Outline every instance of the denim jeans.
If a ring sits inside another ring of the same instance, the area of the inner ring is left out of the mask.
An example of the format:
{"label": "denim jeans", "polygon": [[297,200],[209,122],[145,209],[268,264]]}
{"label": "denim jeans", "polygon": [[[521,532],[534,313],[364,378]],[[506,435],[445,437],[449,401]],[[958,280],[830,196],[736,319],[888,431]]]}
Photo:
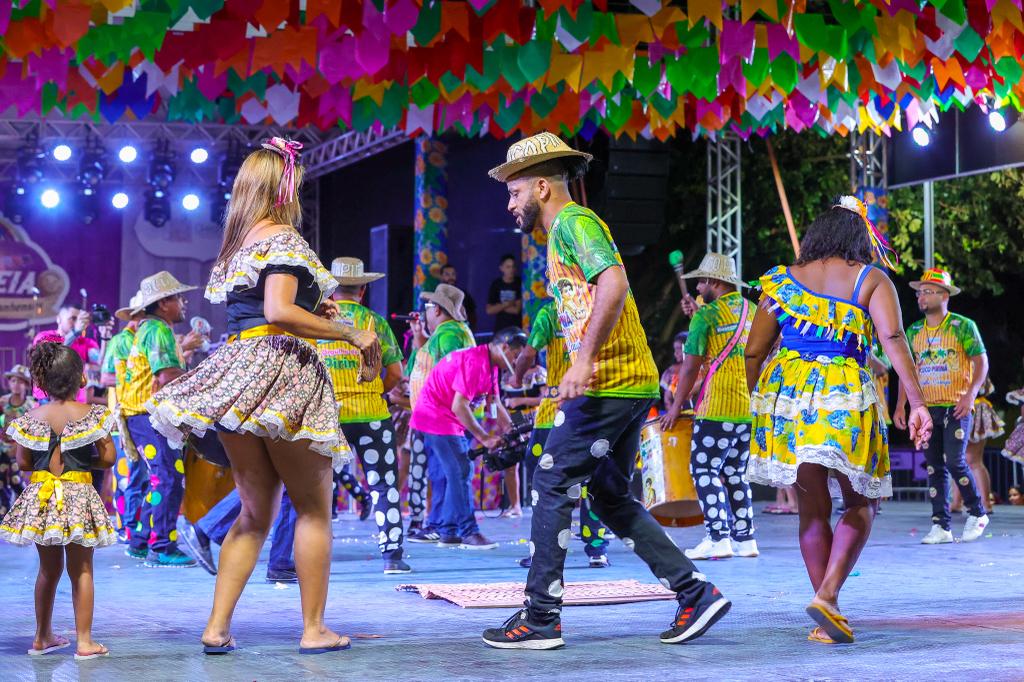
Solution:
{"label": "denim jeans", "polygon": [[[269,570],[294,570],[293,550],[296,514],[286,490],[283,495],[278,516],[273,527],[269,561]],[[241,512],[242,506],[238,491],[234,489],[223,498],[195,524],[210,540],[219,545],[223,544],[227,534]]]}
{"label": "denim jeans", "polygon": [[428,451],[428,458],[436,458],[444,473],[445,488],[437,531],[442,537],[449,536],[466,537],[479,532],[474,513],[472,489],[472,464],[468,457],[468,441],[462,436],[424,434],[425,444]]}

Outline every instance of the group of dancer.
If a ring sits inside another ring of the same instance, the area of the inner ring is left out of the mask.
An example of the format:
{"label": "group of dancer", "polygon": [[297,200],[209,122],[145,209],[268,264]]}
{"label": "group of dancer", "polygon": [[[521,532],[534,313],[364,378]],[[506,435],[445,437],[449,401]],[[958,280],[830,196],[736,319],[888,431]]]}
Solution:
{"label": "group of dancer", "polygon": [[[572,201],[568,186],[586,172],[591,158],[548,132],[516,142],[490,176],[508,187],[508,209],[523,231],[540,226],[548,233],[548,287],[554,299],[529,338],[518,328],[505,329],[479,347],[465,325],[459,290],[442,284],[427,297],[427,328],[409,365],[412,460],[409,473],[413,522],[407,540],[482,550],[494,545],[477,528],[469,492],[468,434],[490,449],[498,444],[472,407],[482,402],[501,432],[510,422],[498,394],[502,371],[519,382],[541,348],[548,349],[549,383],[531,445],[533,514],[524,607],[482,637],[496,648],[549,649],[560,647],[564,567],[574,506],[583,500],[595,558],[603,555],[609,530],[642,559],[679,604],[660,640],[670,645],[698,639],[726,614],[732,604],[692,561],[724,555],[757,556],[749,482],[796,487],[800,509],[800,546],[814,592],[806,611],[815,622],[814,642],[852,642],[854,634],[838,605],[838,594],[867,540],[879,498],[890,494],[887,429],[867,356],[877,338],[901,381],[896,421],[919,447],[928,446],[936,526],[948,532],[948,511],[943,513],[945,470],[951,470],[971,515],[965,537],[987,524],[960,449],[985,372],[984,349],[970,321],[945,314],[948,296],[956,293],[947,275],[933,271],[917,283],[927,324],[908,346],[894,286],[877,262],[888,263],[887,247],[856,198],[842,197],[807,228],[796,263],[771,269],[760,281],[761,297],[756,305],[744,299],[730,259],[712,253],[694,274],[705,305],[695,311],[665,424],[671,426],[704,370],[697,400],[691,461],[709,536],[694,551],[682,552],[628,489],[642,428],[660,392],[659,378],[619,252],[608,227],[594,212]],[[384,321],[359,304],[367,285],[379,276],[352,259],[339,259],[329,272],[299,234],[300,144],[276,137],[246,157],[234,182],[220,250],[205,292],[210,302],[227,304],[229,341],[189,372],[172,326],[184,319],[187,287],[165,272],[146,279],[121,318],[130,321],[113,362],[124,452],[145,463],[145,487],[131,481],[137,466],[128,466],[124,489],[146,493],[123,510],[130,554],[155,567],[190,565],[197,553],[208,560],[210,534],[199,524],[179,539],[176,523],[182,488],[181,448],[186,439],[218,438],[227,454],[237,491],[236,519],[216,541],[221,545],[212,609],[201,640],[205,654],[226,654],[238,648],[231,629],[232,614],[285,497],[294,535],[294,570],[302,603],[301,653],[317,654],[347,649],[351,641],[326,625],[334,478],[357,455],[366,474],[386,572],[405,572],[396,435],[382,396],[401,380],[401,354]],[[83,382],[81,357],[62,343],[40,343],[31,352],[31,377],[49,401],[15,419],[8,429],[19,465],[31,481],[2,521],[0,536],[16,544],[36,544],[41,558],[36,588],[37,630],[31,655],[69,646],[50,627],[54,591],[65,559],[73,576],[79,658],[107,655],[107,648],[91,640],[93,548],[117,542],[117,533],[91,484],[91,469],[114,465],[113,414],[75,399]],[[830,520],[833,495],[841,496],[845,510],[833,531]],[[424,516],[424,478],[431,480],[431,515]],[[933,422],[943,419],[942,442],[933,439]]]}

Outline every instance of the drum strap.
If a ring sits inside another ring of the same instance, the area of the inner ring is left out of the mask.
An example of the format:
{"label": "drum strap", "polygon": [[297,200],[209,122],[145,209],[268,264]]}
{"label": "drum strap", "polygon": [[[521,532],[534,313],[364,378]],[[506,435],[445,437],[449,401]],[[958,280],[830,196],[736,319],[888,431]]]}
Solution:
{"label": "drum strap", "polygon": [[712,378],[715,373],[726,360],[741,338],[745,330],[749,309],[749,301],[744,298],[740,319],[735,332],[727,344],[712,362],[701,388],[694,409],[698,409],[703,400]]}

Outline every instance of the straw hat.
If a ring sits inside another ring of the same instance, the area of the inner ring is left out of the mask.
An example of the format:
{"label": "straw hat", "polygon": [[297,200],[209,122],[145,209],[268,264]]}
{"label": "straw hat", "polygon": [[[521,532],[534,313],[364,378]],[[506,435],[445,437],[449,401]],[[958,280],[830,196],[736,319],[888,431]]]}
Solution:
{"label": "straw hat", "polygon": [[454,319],[461,322],[466,321],[463,312],[464,293],[458,288],[454,286],[442,283],[437,286],[434,292],[425,292],[421,293],[421,298],[439,306]]}
{"label": "straw hat", "polygon": [[339,284],[343,286],[360,286],[380,279],[386,277],[385,273],[365,272],[363,261],[357,258],[345,257],[339,257],[332,260],[331,271],[332,275],[336,278]]}
{"label": "straw hat", "polygon": [[4,374],[4,379],[18,378],[30,384],[31,384],[31,376],[29,368],[21,364],[17,364]]}
{"label": "straw hat", "polygon": [[923,273],[919,281],[910,282],[910,286],[915,290],[919,290],[923,285],[930,284],[938,286],[946,290],[951,297],[961,293],[961,289],[953,285],[951,275],[946,271],[939,268],[930,268]]}
{"label": "straw hat", "polygon": [[749,286],[738,278],[734,258],[718,253],[711,252],[705,255],[697,269],[681,276],[685,279],[696,278],[703,278],[714,279],[741,287]]}
{"label": "straw hat", "polygon": [[130,298],[128,306],[117,309],[113,315],[118,319],[127,322],[131,320],[131,318],[141,310],[139,303],[141,299],[141,292],[137,292]]}
{"label": "straw hat", "polygon": [[138,294],[137,307],[132,310],[136,312],[143,310],[154,303],[172,296],[197,289],[197,287],[183,284],[167,271],[161,271],[142,280]]}
{"label": "straw hat", "polygon": [[492,178],[501,182],[506,182],[513,176],[528,168],[553,159],[569,157],[583,158],[588,162],[593,159],[593,155],[572,149],[556,135],[547,132],[543,132],[519,141],[508,149],[506,162],[490,170],[488,174]]}

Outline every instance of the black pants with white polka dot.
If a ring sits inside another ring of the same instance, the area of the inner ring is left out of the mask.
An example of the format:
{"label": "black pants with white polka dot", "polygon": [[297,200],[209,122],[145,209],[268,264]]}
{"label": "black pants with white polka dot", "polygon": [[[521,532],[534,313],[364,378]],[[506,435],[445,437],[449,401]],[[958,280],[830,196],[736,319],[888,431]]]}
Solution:
{"label": "black pants with white polka dot", "polygon": [[697,419],[694,424],[691,446],[690,470],[699,502],[703,513],[706,532],[711,539],[717,541],[731,536],[736,541],[752,540],[754,532],[751,489],[746,477],[751,429],[750,424]]}
{"label": "black pants with white polka dot", "polygon": [[928,473],[929,493],[932,509],[932,522],[946,530],[950,529],[951,519],[948,489],[947,471],[960,492],[965,507],[971,515],[980,517],[985,513],[980,494],[972,473],[966,461],[966,450],[973,423],[973,413],[959,420],[953,416],[953,407],[928,407],[934,425],[931,438],[925,449],[925,459]]}
{"label": "black pants with white polka dot", "polygon": [[646,563],[664,586],[676,592],[681,603],[690,604],[711,587],[645,508],[629,492],[629,483],[639,445],[640,433],[654,400],[645,399],[582,397],[563,403],[533,477],[533,511],[530,548],[533,559],[526,586],[526,603],[530,622],[547,625],[559,616],[564,589],[563,574],[566,551],[570,544],[572,511],[581,496],[586,481],[592,512]]}
{"label": "black pants with white polka dot", "polygon": [[410,428],[409,434],[411,458],[408,479],[409,498],[408,500],[410,523],[414,525],[422,525],[425,517],[428,473],[427,468],[427,454],[422,433]]}
{"label": "black pants with white polka dot", "polygon": [[379,532],[378,540],[379,548],[384,559],[396,560],[402,558],[403,527],[401,522],[400,495],[398,488],[398,461],[392,420],[388,419],[364,423],[345,423],[340,425],[346,439],[359,458],[369,487],[374,518]]}

